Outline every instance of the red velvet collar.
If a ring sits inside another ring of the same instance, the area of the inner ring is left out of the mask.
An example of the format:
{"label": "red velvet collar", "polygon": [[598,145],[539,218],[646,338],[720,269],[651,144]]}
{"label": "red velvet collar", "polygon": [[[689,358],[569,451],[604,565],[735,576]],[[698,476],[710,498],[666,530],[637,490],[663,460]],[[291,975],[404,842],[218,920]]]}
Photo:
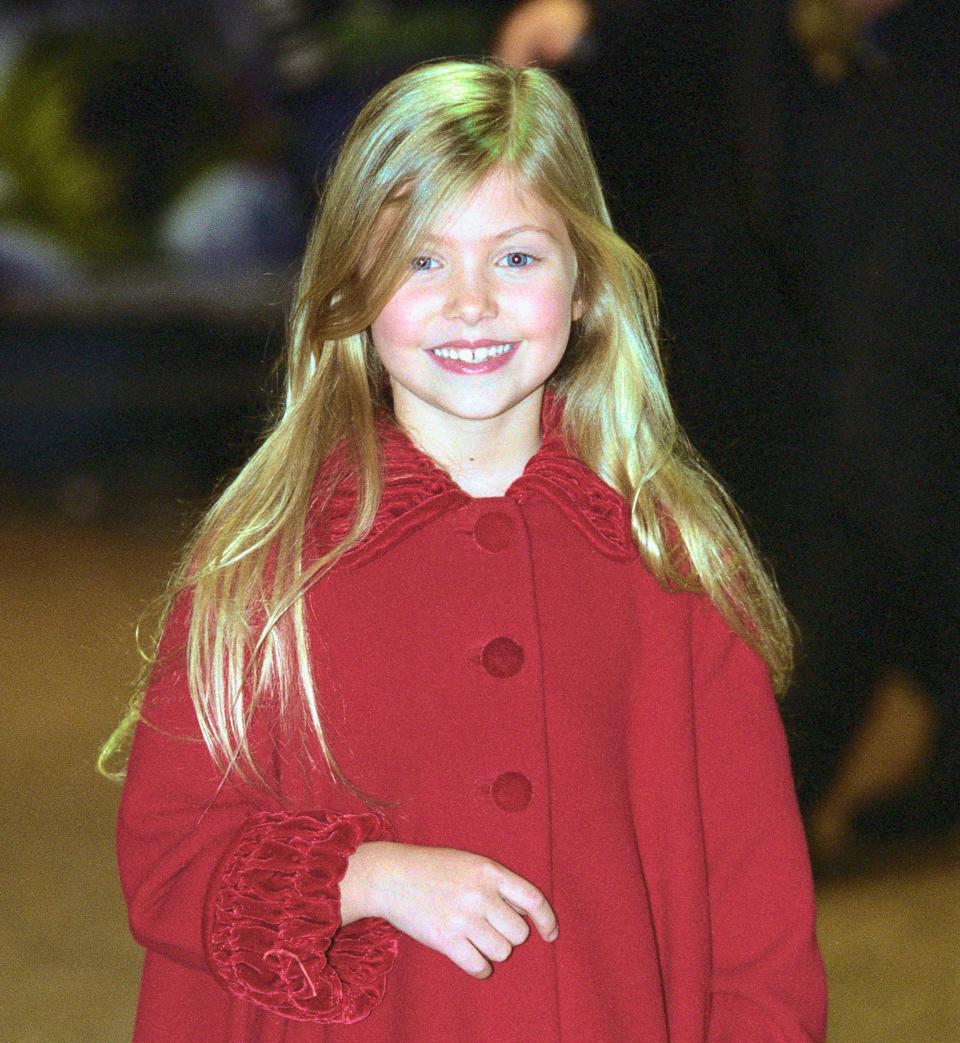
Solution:
{"label": "red velvet collar", "polygon": [[[503,496],[519,502],[532,495],[543,495],[563,511],[597,549],[609,557],[626,560],[635,557],[636,551],[630,528],[629,510],[625,500],[568,450],[561,434],[562,403],[551,394],[545,398],[542,423],[543,443]],[[349,560],[364,560],[378,555],[433,516],[470,505],[495,504],[497,497],[475,499],[456,485],[452,478],[411,442],[408,435],[385,413],[377,422],[384,464],[384,488],[379,510],[371,531],[348,555]],[[355,480],[342,481],[322,509],[320,544],[328,548],[347,534],[352,520],[356,493]]]}

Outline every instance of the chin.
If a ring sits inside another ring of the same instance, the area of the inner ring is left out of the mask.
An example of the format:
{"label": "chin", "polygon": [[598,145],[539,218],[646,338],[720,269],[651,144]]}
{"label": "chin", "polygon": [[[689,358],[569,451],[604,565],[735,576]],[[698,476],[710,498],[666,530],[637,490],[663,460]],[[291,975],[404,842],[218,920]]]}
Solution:
{"label": "chin", "polygon": [[450,415],[465,420],[474,420],[478,421],[494,419],[505,414],[525,401],[530,396],[521,396],[516,398],[512,397],[495,400],[488,399],[474,402],[438,403],[438,407]]}

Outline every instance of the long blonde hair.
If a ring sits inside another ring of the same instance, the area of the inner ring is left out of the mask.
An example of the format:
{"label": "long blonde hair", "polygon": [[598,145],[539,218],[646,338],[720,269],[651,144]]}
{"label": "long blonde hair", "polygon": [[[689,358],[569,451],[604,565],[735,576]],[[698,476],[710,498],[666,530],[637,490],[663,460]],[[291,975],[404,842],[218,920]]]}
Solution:
{"label": "long blonde hair", "polygon": [[[577,293],[585,308],[550,387],[564,400],[563,435],[582,460],[630,503],[635,541],[648,568],[666,588],[703,590],[768,663],[777,687],[785,685],[792,666],[790,623],[772,581],[761,564],[727,495],[704,467],[676,422],[669,402],[657,342],[657,301],[654,281],[646,263],[613,231],[580,117],[564,90],[542,69],[511,69],[489,62],[440,62],[419,67],[394,80],[371,99],[355,121],[324,189],[292,309],[285,361],[286,395],[276,423],[262,445],[202,521],[169,588],[167,610],[180,595],[192,599],[186,654],[189,685],[203,739],[223,770],[256,771],[248,740],[252,715],[267,696],[276,701],[281,718],[302,712],[335,776],[342,779],[326,740],[304,616],[304,592],[313,580],[366,535],[376,515],[382,490],[382,470],[375,428],[376,411],[385,407],[383,375],[369,336],[369,327],[404,278],[423,234],[440,213],[497,167],[564,217],[578,262]],[[354,524],[344,540],[317,560],[304,561],[304,529],[313,498],[325,496],[350,473],[356,479],[357,499]],[[103,771],[139,718],[142,688],[100,756]],[[319,467],[339,445],[338,466],[324,468],[325,488],[315,489]],[[392,220],[377,222],[388,205]]]}

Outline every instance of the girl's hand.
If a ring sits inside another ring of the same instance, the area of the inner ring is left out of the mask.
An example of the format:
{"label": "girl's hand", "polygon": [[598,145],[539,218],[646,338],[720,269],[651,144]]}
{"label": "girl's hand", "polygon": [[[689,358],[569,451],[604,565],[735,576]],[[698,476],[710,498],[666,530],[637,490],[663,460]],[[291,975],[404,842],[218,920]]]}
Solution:
{"label": "girl's hand", "polygon": [[545,896],[534,885],[492,860],[466,851],[384,842],[361,843],[350,860],[341,885],[341,915],[344,925],[365,916],[380,916],[411,937],[446,956],[467,973],[481,980],[493,973],[490,961],[503,962],[529,935],[528,917],[544,940],[553,942],[557,935],[557,919]]}

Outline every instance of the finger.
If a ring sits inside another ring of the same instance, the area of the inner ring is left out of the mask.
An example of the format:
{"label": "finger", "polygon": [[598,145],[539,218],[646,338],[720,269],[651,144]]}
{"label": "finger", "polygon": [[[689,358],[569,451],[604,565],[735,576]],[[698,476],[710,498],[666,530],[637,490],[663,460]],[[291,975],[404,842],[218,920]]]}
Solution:
{"label": "finger", "polygon": [[487,960],[470,941],[465,938],[461,938],[449,948],[445,955],[466,973],[471,976],[478,979],[484,979],[492,975],[492,967]]}
{"label": "finger", "polygon": [[529,935],[530,928],[523,915],[518,913],[509,903],[489,910],[486,918],[490,925],[514,946],[522,944]]}
{"label": "finger", "polygon": [[506,937],[487,922],[484,921],[474,926],[470,933],[469,940],[484,957],[491,961],[499,963],[505,961],[510,955],[512,951],[512,945]]}
{"label": "finger", "polygon": [[513,906],[530,918],[541,937],[548,941],[553,941],[557,934],[558,927],[555,913],[544,895],[531,883],[507,871],[501,879],[499,890],[502,897]]}

